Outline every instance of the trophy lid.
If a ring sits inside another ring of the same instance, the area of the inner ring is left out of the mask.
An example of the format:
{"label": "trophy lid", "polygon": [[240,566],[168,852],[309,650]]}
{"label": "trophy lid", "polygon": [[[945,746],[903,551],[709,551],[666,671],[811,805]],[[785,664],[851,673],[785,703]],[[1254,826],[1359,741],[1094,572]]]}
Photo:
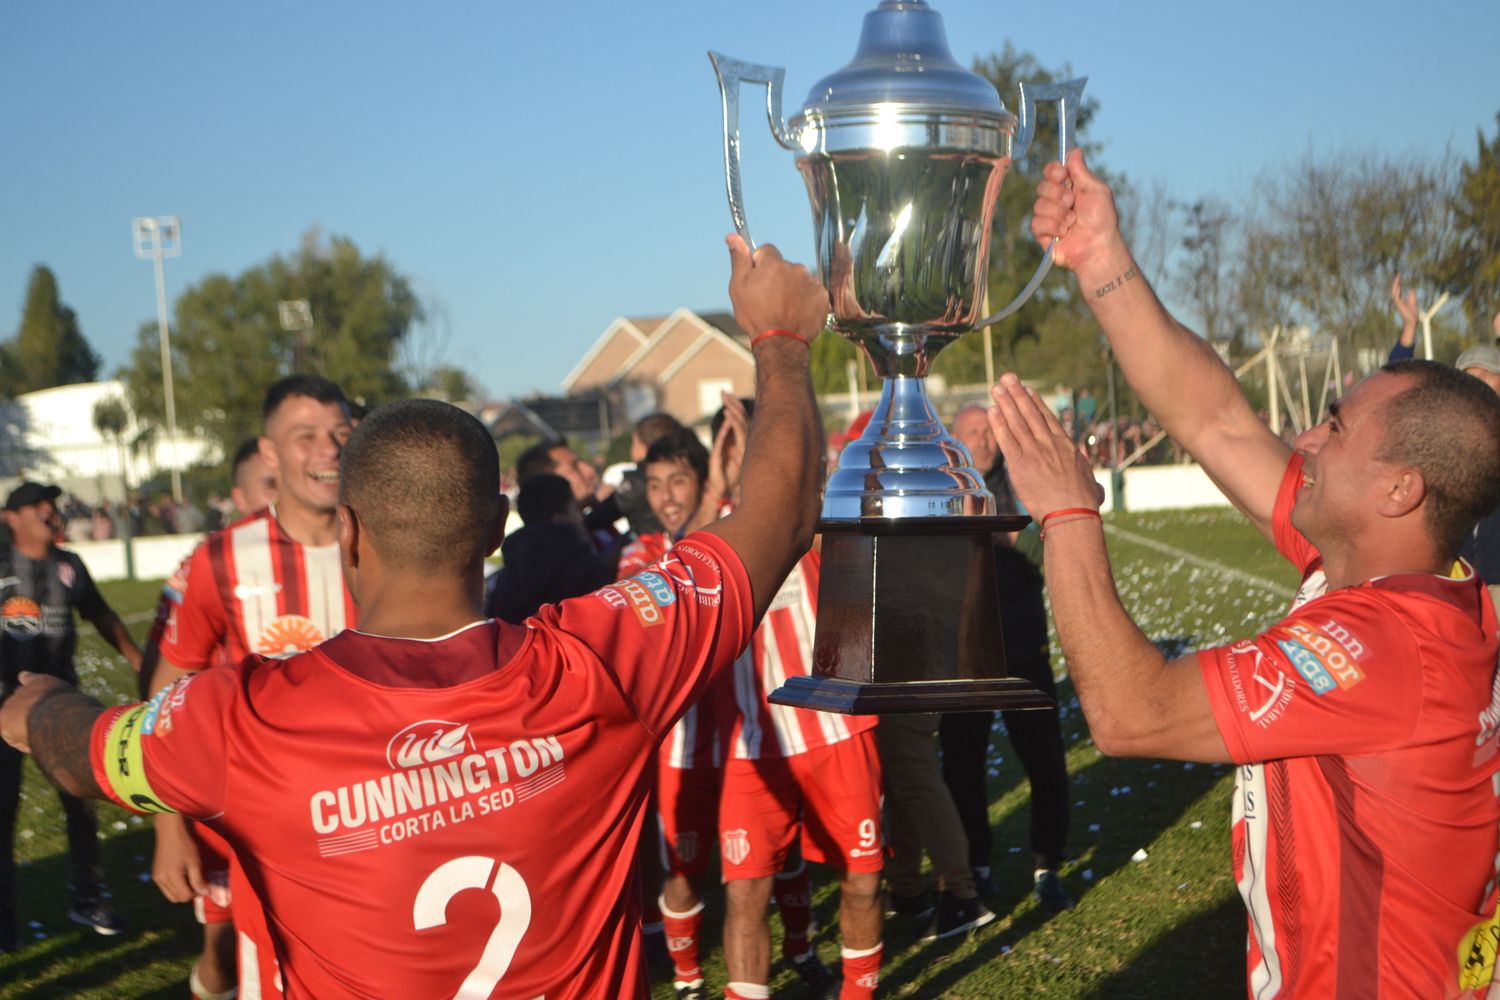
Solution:
{"label": "trophy lid", "polygon": [[882,105],[932,113],[968,115],[1013,121],[990,81],[964,68],[954,59],[948,45],[941,15],[922,0],[883,0],[875,10],[866,14],[857,51],[849,65],[815,83],[800,113],[793,118],[793,127],[811,117],[836,117]]}

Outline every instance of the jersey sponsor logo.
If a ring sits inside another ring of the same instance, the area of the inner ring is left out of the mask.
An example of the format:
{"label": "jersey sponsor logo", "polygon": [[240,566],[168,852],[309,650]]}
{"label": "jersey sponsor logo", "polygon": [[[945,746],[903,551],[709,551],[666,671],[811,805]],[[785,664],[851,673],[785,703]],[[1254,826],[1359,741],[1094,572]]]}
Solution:
{"label": "jersey sponsor logo", "polygon": [[[1479,730],[1475,740],[1476,752],[1474,758],[1474,766],[1479,766],[1494,756],[1497,751],[1497,733],[1500,733],[1500,668],[1492,676],[1491,697],[1489,704],[1478,715]],[[1500,787],[1497,787],[1497,796],[1500,796]]]}
{"label": "jersey sponsor logo", "polygon": [[273,584],[263,585],[237,584],[233,592],[236,599],[242,600],[250,598],[280,594],[282,587],[278,582]]}
{"label": "jersey sponsor logo", "polygon": [[10,576],[0,577],[0,590],[7,589],[11,587],[19,586],[20,582],[20,577]]}
{"label": "jersey sponsor logo", "polygon": [[469,733],[469,725],[437,720],[423,720],[402,730],[388,744],[386,758],[391,767],[411,767],[424,763],[436,763],[476,749],[475,741]]}
{"label": "jersey sponsor logo", "polygon": [[625,598],[643,628],[651,628],[663,624],[665,620],[661,603],[655,598],[650,590],[636,578],[630,578],[619,582],[616,587]]}
{"label": "jersey sponsor logo", "polygon": [[57,565],[58,578],[64,588],[71,589],[74,585],[76,581],[76,571],[70,563],[66,562],[59,562]]}
{"label": "jersey sponsor logo", "polygon": [[143,813],[165,813],[174,811],[164,804],[151,786],[145,771],[141,741],[143,737],[142,724],[147,708],[146,704],[137,704],[122,712],[113,722],[106,737],[104,760],[105,779],[118,798],[130,809]]}
{"label": "jersey sponsor logo", "polygon": [[676,602],[676,595],[673,588],[662,575],[651,571],[644,571],[632,577],[641,583],[651,594],[656,603],[663,608]]}
{"label": "jersey sponsor logo", "polygon": [[41,606],[32,598],[18,595],[8,598],[0,606],[0,620],[6,633],[18,638],[29,639],[41,634],[43,627]]}
{"label": "jersey sponsor logo", "polygon": [[881,854],[883,849],[879,847],[873,848],[851,848],[848,855],[852,858],[862,858],[875,856]]}
{"label": "jersey sponsor logo", "polygon": [[456,824],[511,808],[562,784],[565,778],[563,746],[557,736],[523,738],[490,748],[481,748],[469,731],[469,725],[438,720],[424,720],[405,727],[388,741],[385,760],[391,772],[311,794],[309,802],[310,817],[320,856],[325,858],[373,849],[407,840]]}
{"label": "jersey sponsor logo", "polygon": [[751,852],[751,847],[746,829],[722,830],[721,837],[721,852],[725,860],[734,865],[742,864],[749,856]]}
{"label": "jersey sponsor logo", "polygon": [[617,611],[626,609],[630,604],[615,586],[607,586],[594,592],[594,596],[603,603]]}
{"label": "jersey sponsor logo", "polygon": [[[1295,658],[1284,640],[1278,643],[1320,695],[1337,688],[1343,690],[1351,688],[1363,680],[1365,676],[1356,661],[1367,654],[1366,646],[1347,627],[1330,618],[1320,624],[1304,619],[1297,619],[1287,627],[1294,638],[1291,643],[1311,656],[1299,654]],[[1308,674],[1321,675],[1318,681]],[[1324,680],[1329,682],[1320,688],[1319,683]]]}
{"label": "jersey sponsor logo", "polygon": [[190,678],[185,677],[159,692],[148,702],[140,724],[141,735],[167,736],[173,729],[173,712],[183,706],[186,698],[185,685]]}
{"label": "jersey sponsor logo", "polygon": [[262,631],[255,644],[256,651],[269,657],[284,658],[312,648],[323,641],[323,635],[311,620],[302,615],[284,615],[277,618]]}

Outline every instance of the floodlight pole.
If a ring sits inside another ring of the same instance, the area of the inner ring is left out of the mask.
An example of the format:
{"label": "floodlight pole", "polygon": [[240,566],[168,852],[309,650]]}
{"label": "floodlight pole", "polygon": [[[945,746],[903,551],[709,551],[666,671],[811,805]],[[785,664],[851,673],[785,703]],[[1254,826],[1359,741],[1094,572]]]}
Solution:
{"label": "floodlight pole", "polygon": [[153,260],[165,411],[171,457],[171,479],[174,503],[182,503],[182,493],[178,451],[174,388],[164,278],[163,257],[180,255],[180,222],[176,216],[135,218],[133,225],[136,257],[144,259],[148,256]]}

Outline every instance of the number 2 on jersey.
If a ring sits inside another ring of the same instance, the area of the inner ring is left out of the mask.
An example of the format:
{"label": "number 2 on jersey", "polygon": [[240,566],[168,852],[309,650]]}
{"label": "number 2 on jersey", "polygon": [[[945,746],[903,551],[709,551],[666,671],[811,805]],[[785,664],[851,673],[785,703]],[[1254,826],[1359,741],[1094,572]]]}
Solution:
{"label": "number 2 on jersey", "polygon": [[425,880],[417,893],[413,909],[414,926],[419,931],[445,925],[447,904],[454,896],[467,889],[488,889],[500,903],[499,919],[478,960],[455,995],[453,1000],[486,1000],[505,974],[530,923],[532,908],[528,889],[520,874],[509,865],[484,856],[467,856],[453,859],[439,866]]}

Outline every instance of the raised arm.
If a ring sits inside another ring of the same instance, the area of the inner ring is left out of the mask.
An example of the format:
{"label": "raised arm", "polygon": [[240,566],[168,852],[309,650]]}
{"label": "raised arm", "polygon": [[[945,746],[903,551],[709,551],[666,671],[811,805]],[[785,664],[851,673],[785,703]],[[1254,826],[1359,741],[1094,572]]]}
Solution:
{"label": "raised arm", "polygon": [[1269,537],[1274,498],[1292,451],[1259,418],[1228,368],[1206,342],[1168,313],[1137,266],[1119,230],[1113,197],[1107,185],[1088,170],[1082,151],[1074,149],[1066,162],[1046,166],[1033,213],[1033,231],[1045,247],[1055,241],[1054,262],[1075,272],[1088,305],[1109,340],[1124,375],[1146,407],[1178,444],[1186,449],[1230,499]]}
{"label": "raised arm", "polygon": [[[823,330],[829,309],[827,291],[804,267],[785,261],[773,246],[761,246],[752,257],[742,238],[728,237],[732,274],[729,288],[737,323],[751,335],[756,365],[755,419],[751,425],[740,476],[740,501],[734,513],[704,529],[720,536],[735,549],[751,581],[757,621],[789,572],[811,544],[819,509],[823,467],[821,418],[814,399],[809,374],[809,342]],[[763,336],[772,329],[790,334]]]}

